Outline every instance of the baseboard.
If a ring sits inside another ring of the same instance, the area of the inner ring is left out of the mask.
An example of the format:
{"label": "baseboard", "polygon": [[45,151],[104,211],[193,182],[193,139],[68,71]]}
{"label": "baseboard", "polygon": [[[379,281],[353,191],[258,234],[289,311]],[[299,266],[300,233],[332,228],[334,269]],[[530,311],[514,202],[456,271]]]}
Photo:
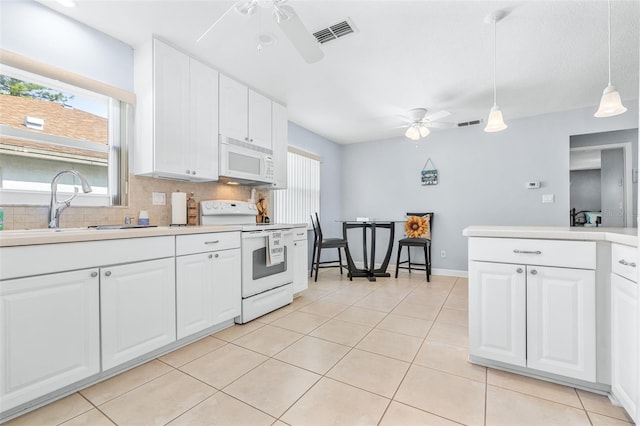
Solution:
{"label": "baseboard", "polygon": [[431,270],[432,275],[438,275],[453,276],[457,277],[466,278],[468,277],[468,271],[464,270],[441,269],[439,268],[432,268],[432,272]]}

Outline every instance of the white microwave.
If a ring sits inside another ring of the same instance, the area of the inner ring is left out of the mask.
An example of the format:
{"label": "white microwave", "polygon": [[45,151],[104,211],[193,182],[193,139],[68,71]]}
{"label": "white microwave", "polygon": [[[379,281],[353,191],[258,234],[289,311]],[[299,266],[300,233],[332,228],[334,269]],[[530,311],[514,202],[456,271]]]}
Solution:
{"label": "white microwave", "polygon": [[274,181],[274,169],[272,151],[265,148],[259,147],[246,142],[240,141],[220,135],[219,141],[220,165],[219,175],[223,178],[241,183],[261,183],[272,184]]}

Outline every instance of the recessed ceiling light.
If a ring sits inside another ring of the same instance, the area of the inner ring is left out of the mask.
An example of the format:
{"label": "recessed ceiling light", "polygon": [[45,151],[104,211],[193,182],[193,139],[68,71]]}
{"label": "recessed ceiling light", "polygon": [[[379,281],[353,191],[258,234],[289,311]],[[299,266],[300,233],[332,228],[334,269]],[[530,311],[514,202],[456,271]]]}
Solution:
{"label": "recessed ceiling light", "polygon": [[71,8],[73,7],[77,7],[78,5],[77,1],[75,0],[57,0],[57,2],[63,6]]}

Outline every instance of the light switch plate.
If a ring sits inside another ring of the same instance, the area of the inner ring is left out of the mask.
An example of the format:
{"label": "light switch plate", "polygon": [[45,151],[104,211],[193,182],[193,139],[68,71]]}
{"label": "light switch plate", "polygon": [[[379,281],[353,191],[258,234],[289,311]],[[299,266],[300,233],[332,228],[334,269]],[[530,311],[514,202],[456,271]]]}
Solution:
{"label": "light switch plate", "polygon": [[152,192],[152,204],[155,205],[166,205],[166,193],[154,192]]}
{"label": "light switch plate", "polygon": [[554,194],[543,194],[542,197],[542,203],[554,203]]}

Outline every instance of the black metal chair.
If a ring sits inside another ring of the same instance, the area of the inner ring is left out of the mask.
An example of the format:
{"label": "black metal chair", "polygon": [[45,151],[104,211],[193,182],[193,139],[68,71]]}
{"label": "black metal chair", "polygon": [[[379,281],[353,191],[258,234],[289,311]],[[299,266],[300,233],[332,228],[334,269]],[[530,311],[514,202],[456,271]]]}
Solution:
{"label": "black metal chair", "polygon": [[[340,248],[344,250],[348,259],[349,254],[347,242],[345,238],[324,238],[322,232],[318,215],[316,211],[315,216],[315,221],[313,214],[311,217],[315,237],[312,255],[312,266],[310,274],[310,278],[312,276],[315,269],[315,277],[314,281],[317,281],[319,268],[334,267],[339,267],[341,276],[343,267],[348,270],[348,266],[342,264],[342,256]],[[338,260],[326,261],[320,261],[321,253],[323,249],[338,249]],[[351,274],[349,273],[350,280],[352,280]]]}
{"label": "black metal chair", "polygon": [[[410,274],[412,269],[426,271],[427,282],[430,282],[431,268],[431,238],[412,238],[408,237],[399,240],[398,245],[398,250],[396,266],[395,278],[398,278],[398,269],[408,269]],[[425,259],[425,263],[421,263],[411,262],[411,247],[421,247],[424,251]],[[412,213],[408,212],[406,216],[416,216],[421,217],[428,216],[430,229],[432,232],[433,220],[433,213]],[[407,247],[408,260],[400,262],[401,254],[403,247]],[[407,264],[407,266],[400,266],[403,264]],[[428,235],[431,236],[431,231]]]}

